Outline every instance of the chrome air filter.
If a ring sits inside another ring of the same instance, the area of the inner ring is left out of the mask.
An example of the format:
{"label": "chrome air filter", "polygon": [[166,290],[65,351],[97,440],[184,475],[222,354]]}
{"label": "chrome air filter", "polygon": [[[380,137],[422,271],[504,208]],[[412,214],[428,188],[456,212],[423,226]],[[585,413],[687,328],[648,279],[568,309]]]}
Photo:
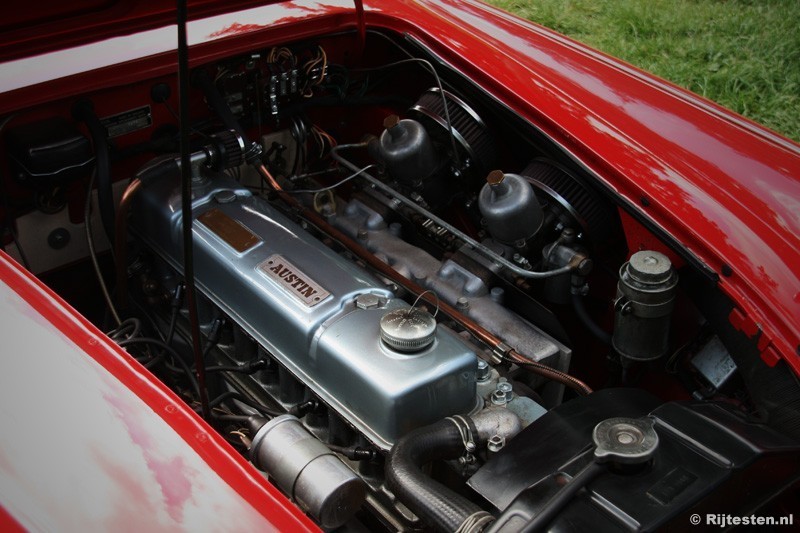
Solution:
{"label": "chrome air filter", "polygon": [[556,164],[545,160],[535,159],[520,174],[526,178],[532,185],[576,223],[590,242],[596,245],[606,242],[611,236],[614,229],[618,227],[618,220],[616,210],[606,200],[586,186],[577,178]]}
{"label": "chrome air filter", "polygon": [[[464,157],[470,161],[468,167],[471,174],[477,173],[483,176],[491,169],[495,156],[494,140],[489,134],[486,125],[477,113],[463,101],[448,91],[444,91],[454,136],[457,144],[463,151],[460,155],[462,166],[465,162]],[[450,135],[441,91],[437,88],[431,88],[422,95],[416,103],[411,107],[410,112],[424,124],[434,123],[441,134]],[[435,134],[432,128],[430,133]]]}

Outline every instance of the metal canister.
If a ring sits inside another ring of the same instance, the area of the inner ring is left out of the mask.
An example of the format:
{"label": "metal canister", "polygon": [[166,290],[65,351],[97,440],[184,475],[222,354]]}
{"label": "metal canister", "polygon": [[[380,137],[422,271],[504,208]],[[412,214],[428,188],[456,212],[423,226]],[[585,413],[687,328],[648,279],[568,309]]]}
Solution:
{"label": "metal canister", "polygon": [[296,417],[289,415],[281,415],[265,423],[255,434],[250,449],[251,460],[255,466],[267,472],[275,484],[283,490],[305,510],[317,519],[322,527],[328,529],[343,525],[360,507],[366,497],[366,487],[362,479],[341,462],[333,452],[306,430]]}
{"label": "metal canister", "polygon": [[640,251],[633,254],[628,262],[622,265],[620,270],[615,307],[615,322],[612,340],[614,348],[623,357],[637,361],[648,361],[657,359],[668,353],[670,325],[678,277],[669,260],[664,254],[653,251]]}
{"label": "metal canister", "polygon": [[385,165],[392,177],[407,184],[412,184],[418,181],[423,181],[435,172],[439,165],[439,157],[428,133],[422,124],[412,119],[405,119],[401,120],[395,115],[390,115],[384,122],[385,129],[377,143],[378,157]]}

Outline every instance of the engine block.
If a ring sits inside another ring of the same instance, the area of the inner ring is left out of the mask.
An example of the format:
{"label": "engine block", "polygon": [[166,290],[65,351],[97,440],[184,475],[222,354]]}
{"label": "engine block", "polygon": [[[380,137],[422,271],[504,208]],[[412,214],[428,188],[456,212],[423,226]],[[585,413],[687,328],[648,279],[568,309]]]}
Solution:
{"label": "engine block", "polygon": [[[203,170],[193,189],[195,283],[205,296],[292,374],[374,444],[388,450],[396,439],[410,430],[453,414],[470,412],[476,405],[476,377],[477,359],[474,351],[451,330],[438,326],[433,343],[420,352],[409,354],[393,350],[380,339],[380,318],[389,311],[409,306],[372,276],[327,247],[262,199],[226,178]],[[141,192],[131,223],[133,233],[177,272],[182,272],[181,219],[178,186],[174,183],[155,183]]]}

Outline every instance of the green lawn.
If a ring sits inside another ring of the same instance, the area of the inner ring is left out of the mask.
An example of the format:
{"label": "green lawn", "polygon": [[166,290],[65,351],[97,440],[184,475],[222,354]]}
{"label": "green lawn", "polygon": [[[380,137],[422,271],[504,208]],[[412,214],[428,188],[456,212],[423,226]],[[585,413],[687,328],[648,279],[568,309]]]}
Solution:
{"label": "green lawn", "polygon": [[490,3],[562,33],[698,93],[800,142],[800,0],[485,0]]}

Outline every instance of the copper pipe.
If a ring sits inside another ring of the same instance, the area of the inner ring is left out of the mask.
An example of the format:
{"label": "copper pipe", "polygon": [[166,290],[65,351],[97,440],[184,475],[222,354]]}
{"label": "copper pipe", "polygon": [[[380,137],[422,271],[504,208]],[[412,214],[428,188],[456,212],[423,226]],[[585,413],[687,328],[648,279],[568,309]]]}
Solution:
{"label": "copper pipe", "polygon": [[535,373],[547,378],[561,383],[582,395],[592,394],[593,390],[587,384],[571,375],[538,362],[533,361],[527,358],[515,350],[510,350],[508,356],[508,360],[516,363]]}
{"label": "copper pipe", "polygon": [[458,323],[480,341],[503,354],[503,358],[521,365],[533,372],[571,388],[582,395],[590,394],[593,390],[582,381],[568,374],[531,360],[505,344],[502,340],[447,303],[438,301],[432,293],[399,273],[390,266],[379,259],[353,239],[330,224],[316,212],[306,207],[281,187],[265,166],[261,164],[256,167],[258,171],[282,201],[297,209],[300,215],[318,228],[329,237],[336,241],[381,274],[413,294],[419,296],[431,305],[438,305],[439,310]]}
{"label": "copper pipe", "polygon": [[123,194],[116,213],[115,228],[115,240],[114,244],[116,268],[117,288],[117,296],[118,306],[120,310],[124,310],[127,306],[127,221],[130,205],[134,196],[142,186],[142,182],[137,178],[128,185]]}

